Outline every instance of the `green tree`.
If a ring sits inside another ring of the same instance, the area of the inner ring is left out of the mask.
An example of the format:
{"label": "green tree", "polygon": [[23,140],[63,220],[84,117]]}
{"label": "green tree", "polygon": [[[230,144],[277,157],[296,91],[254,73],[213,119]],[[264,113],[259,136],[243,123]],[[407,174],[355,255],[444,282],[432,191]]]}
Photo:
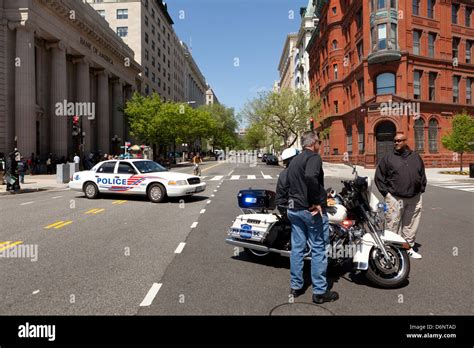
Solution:
{"label": "green tree", "polygon": [[145,97],[138,93],[134,93],[131,99],[126,102],[124,112],[126,114],[129,124],[130,134],[136,138],[140,142],[148,144],[153,144],[159,141],[161,135],[156,127],[157,123],[155,119],[158,117],[162,104],[161,98],[155,92],[151,96]]}
{"label": "green tree", "polygon": [[263,125],[259,123],[252,123],[247,129],[244,139],[244,146],[249,149],[258,149],[262,148],[266,146],[267,134],[264,129]]}
{"label": "green tree", "polygon": [[295,90],[287,89],[283,89],[278,92],[273,91],[263,92],[255,99],[246,104],[242,112],[243,116],[247,119],[250,124],[256,123],[261,124],[271,131],[271,133],[278,136],[283,143],[283,147],[290,147],[296,142],[301,133],[309,129],[308,126],[310,118],[318,119],[320,107],[319,99],[300,89]]}
{"label": "green tree", "polygon": [[238,126],[238,121],[233,108],[229,108],[221,104],[212,104],[201,106],[198,110],[208,113],[214,121],[211,133],[209,136],[213,148],[219,148],[224,149],[227,147],[235,147],[239,141],[236,133]]}
{"label": "green tree", "polygon": [[470,152],[474,151],[474,118],[465,111],[461,113],[454,116],[452,123],[452,129],[449,133],[442,137],[442,143],[445,148],[460,154],[460,171],[464,170],[463,169],[463,154],[466,152]]}

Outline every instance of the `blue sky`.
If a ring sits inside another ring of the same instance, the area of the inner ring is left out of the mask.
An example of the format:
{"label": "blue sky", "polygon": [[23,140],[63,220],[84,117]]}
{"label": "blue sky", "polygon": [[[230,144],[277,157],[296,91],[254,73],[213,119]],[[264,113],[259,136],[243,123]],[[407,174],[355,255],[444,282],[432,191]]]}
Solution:
{"label": "blue sky", "polygon": [[[239,111],[246,101],[255,97],[259,90],[272,88],[274,81],[279,79],[278,66],[286,36],[289,32],[297,32],[300,25],[300,8],[307,5],[308,0],[168,0],[168,10],[175,23],[174,28],[180,39],[192,48],[192,53],[207,81],[213,88],[220,102]],[[239,67],[234,67],[235,57],[239,60]]]}

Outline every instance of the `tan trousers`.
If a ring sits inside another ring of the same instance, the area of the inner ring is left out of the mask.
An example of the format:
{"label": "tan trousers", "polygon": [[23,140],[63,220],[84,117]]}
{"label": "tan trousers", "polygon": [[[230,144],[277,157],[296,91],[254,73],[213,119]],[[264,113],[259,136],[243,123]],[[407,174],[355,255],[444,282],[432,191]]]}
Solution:
{"label": "tan trousers", "polygon": [[396,197],[388,193],[385,199],[388,209],[386,216],[386,225],[387,229],[401,235],[409,244],[412,248],[415,243],[416,233],[420,222],[422,206],[422,195],[419,194],[411,198]]}

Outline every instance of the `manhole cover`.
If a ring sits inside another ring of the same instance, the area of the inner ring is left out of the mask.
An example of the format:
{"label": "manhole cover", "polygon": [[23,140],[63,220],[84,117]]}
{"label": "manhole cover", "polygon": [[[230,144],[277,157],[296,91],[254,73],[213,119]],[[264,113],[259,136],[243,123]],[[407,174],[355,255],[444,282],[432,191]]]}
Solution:
{"label": "manhole cover", "polygon": [[322,316],[326,316],[335,315],[330,310],[325,308],[322,306],[311,303],[294,302],[296,303],[291,303],[283,304],[274,308],[269,315],[285,315],[283,316],[292,315],[301,315]]}

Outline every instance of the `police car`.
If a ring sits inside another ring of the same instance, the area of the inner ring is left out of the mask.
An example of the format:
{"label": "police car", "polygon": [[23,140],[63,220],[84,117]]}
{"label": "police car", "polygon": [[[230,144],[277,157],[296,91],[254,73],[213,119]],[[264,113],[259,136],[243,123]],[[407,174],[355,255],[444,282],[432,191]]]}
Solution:
{"label": "police car", "polygon": [[186,196],[205,191],[206,185],[199,177],[183,173],[169,171],[154,161],[141,159],[126,159],[122,160],[112,160],[100,162],[89,171],[75,172],[68,186],[73,190],[84,192],[86,197],[90,199],[96,198],[99,193],[109,193],[136,194],[147,195],[150,200],[155,203],[161,202],[167,197],[175,197]]}

